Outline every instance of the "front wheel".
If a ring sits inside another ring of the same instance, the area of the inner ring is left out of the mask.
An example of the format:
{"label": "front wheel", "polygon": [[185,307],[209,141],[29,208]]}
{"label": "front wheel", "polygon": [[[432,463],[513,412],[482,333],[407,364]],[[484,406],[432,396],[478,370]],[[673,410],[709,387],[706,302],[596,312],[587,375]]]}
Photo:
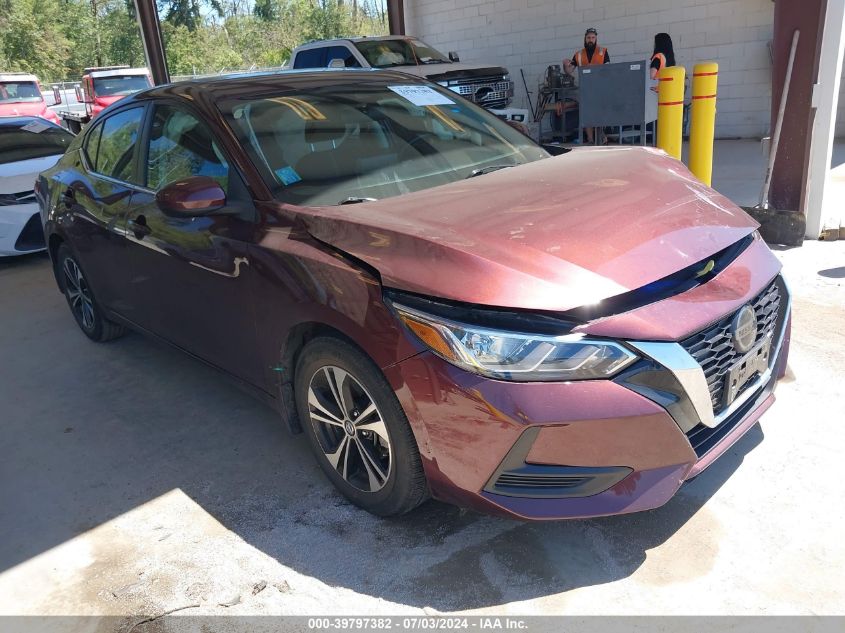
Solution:
{"label": "front wheel", "polygon": [[299,417],[320,467],[340,492],[355,504],[379,516],[398,515],[409,511],[427,499],[428,491],[419,453],[410,425],[393,391],[375,364],[359,350],[342,340],[325,337],[310,342],[302,352],[296,370],[296,400]]}

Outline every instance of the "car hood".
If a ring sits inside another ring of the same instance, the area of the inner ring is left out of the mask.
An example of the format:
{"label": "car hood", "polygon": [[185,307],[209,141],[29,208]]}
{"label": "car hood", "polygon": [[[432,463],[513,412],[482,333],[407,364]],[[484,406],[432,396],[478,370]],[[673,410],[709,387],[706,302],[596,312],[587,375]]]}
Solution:
{"label": "car hood", "polygon": [[395,70],[436,81],[454,79],[466,77],[488,77],[494,75],[507,75],[507,69],[497,66],[456,62],[440,63],[398,66],[390,67],[389,70]]}
{"label": "car hood", "polygon": [[47,111],[46,104],[42,101],[38,102],[29,102],[7,103],[0,106],[0,116],[41,116],[45,115]]}
{"label": "car hood", "polygon": [[30,159],[0,165],[0,194],[12,194],[32,191],[37,177],[39,173],[54,166],[63,155],[59,154],[50,156]]}
{"label": "car hood", "polygon": [[352,205],[298,209],[312,236],[376,268],[385,286],[468,303],[517,308],[564,311],[633,290],[707,258],[752,232],[759,225],[730,201],[696,179],[682,164],[653,148],[577,149],[567,154],[398,197]]}

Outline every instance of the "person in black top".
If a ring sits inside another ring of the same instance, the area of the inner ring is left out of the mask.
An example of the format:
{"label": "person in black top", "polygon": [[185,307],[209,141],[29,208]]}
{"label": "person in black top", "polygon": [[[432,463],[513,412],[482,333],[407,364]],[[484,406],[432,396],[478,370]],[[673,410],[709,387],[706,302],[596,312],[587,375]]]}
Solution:
{"label": "person in black top", "polygon": [[651,72],[651,78],[656,80],[659,71],[666,67],[675,66],[676,64],[672,41],[669,33],[657,33],[654,38],[654,49],[650,64]]}

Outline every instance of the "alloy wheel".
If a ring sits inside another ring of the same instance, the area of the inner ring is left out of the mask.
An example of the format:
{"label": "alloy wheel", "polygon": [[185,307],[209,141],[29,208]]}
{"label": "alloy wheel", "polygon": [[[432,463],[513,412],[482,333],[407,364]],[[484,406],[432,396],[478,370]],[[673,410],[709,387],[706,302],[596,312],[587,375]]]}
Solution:
{"label": "alloy wheel", "polygon": [[68,257],[64,259],[63,268],[66,293],[72,311],[82,326],[89,331],[93,330],[95,323],[94,306],[89,287],[77,263],[72,258]]}
{"label": "alloy wheel", "polygon": [[385,422],[374,400],[358,380],[345,370],[335,366],[323,366],[314,373],[308,386],[308,408],[310,420],[322,450],[329,463],[347,482],[358,490],[373,493],[382,490],[390,476],[392,468],[392,447]]}

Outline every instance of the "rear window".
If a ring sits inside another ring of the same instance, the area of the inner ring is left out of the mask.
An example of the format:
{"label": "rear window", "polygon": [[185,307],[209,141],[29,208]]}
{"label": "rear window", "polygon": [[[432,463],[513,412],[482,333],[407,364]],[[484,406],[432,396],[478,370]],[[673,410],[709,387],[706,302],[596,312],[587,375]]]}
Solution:
{"label": "rear window", "polygon": [[111,115],[103,121],[96,158],[96,172],[123,181],[137,184],[135,176],[135,149],[141,122],[144,110],[141,106],[119,112]]}
{"label": "rear window", "polygon": [[44,121],[34,119],[24,125],[14,127],[6,125],[0,126],[0,164],[64,154],[74,137],[68,131]]}

